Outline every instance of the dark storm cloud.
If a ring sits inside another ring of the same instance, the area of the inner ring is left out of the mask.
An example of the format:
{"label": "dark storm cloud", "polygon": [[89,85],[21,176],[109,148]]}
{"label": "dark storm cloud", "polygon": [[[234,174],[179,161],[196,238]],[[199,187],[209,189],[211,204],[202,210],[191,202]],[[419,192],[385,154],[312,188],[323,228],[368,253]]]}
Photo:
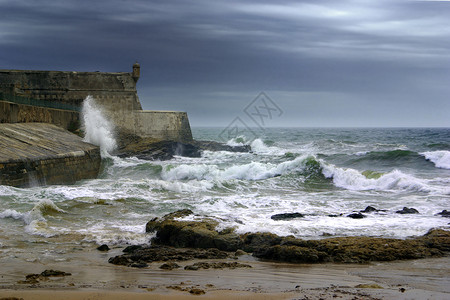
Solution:
{"label": "dark storm cloud", "polygon": [[227,125],[262,90],[268,92],[286,112],[276,125],[309,126],[399,126],[450,125],[444,112],[449,112],[450,50],[450,2],[444,1],[196,1],[0,1],[0,68],[120,71],[128,71],[136,59],[142,64],[141,78],[138,84],[139,94],[145,108],[187,110],[194,125]]}

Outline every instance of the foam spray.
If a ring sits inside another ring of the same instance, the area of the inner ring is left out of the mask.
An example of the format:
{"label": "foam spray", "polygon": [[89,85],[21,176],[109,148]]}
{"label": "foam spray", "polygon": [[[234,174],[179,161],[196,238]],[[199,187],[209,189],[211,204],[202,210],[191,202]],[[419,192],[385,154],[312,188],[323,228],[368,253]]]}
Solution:
{"label": "foam spray", "polygon": [[84,141],[99,146],[101,150],[102,157],[107,157],[116,149],[117,145],[116,141],[114,137],[114,125],[106,119],[101,109],[95,102],[94,98],[90,95],[85,98],[82,107],[82,115],[83,129],[85,133]]}

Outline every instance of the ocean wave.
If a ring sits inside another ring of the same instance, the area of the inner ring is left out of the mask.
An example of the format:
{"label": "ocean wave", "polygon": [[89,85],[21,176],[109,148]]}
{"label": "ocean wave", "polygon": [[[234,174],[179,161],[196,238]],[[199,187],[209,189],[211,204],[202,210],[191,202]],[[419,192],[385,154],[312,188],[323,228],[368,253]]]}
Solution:
{"label": "ocean wave", "polygon": [[305,155],[297,157],[293,160],[283,162],[279,164],[256,162],[240,165],[235,165],[222,169],[215,165],[198,164],[194,165],[184,165],[164,167],[161,175],[162,179],[169,181],[178,180],[229,180],[233,179],[248,180],[261,180],[285,174],[294,171],[300,171],[304,169],[309,159],[314,159],[313,157]]}
{"label": "ocean wave", "polygon": [[433,192],[436,190],[427,184],[426,180],[417,178],[411,175],[406,174],[398,170],[394,170],[386,174],[377,173],[377,176],[367,176],[367,171],[362,173],[354,169],[348,168],[341,168],[331,164],[324,163],[322,166],[322,171],[325,177],[332,179],[334,184],[338,187],[344,188],[350,190],[354,190],[358,191],[363,190],[382,190],[382,191],[399,189],[406,190],[410,190],[424,192]]}
{"label": "ocean wave", "polygon": [[450,151],[442,150],[438,151],[431,151],[420,153],[422,155],[428,160],[434,163],[437,168],[450,169]]}

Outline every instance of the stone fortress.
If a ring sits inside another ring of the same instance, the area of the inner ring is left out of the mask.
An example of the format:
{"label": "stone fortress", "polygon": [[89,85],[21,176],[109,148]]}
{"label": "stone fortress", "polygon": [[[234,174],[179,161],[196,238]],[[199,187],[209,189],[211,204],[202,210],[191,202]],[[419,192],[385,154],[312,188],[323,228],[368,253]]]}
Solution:
{"label": "stone fortress", "polygon": [[102,107],[104,112],[115,125],[118,131],[133,134],[140,137],[149,137],[162,140],[187,141],[193,140],[188,117],[186,112],[162,111],[143,111],[137,93],[136,84],[140,76],[140,65],[135,63],[131,72],[119,72],[115,73],[105,72],[40,71],[8,70],[0,70],[0,123],[42,122],[55,124],[66,129],[76,126],[80,119],[80,109],[83,101],[89,94],[93,97],[96,103]]}
{"label": "stone fortress", "polygon": [[22,187],[37,185],[72,183],[83,179],[96,178],[100,169],[101,159],[99,147],[84,142],[82,138],[69,132],[79,128],[81,118],[80,113],[83,101],[89,95],[93,97],[96,104],[102,108],[103,112],[114,124],[116,133],[121,137],[179,142],[192,142],[192,136],[187,112],[161,111],[143,111],[137,93],[136,84],[140,76],[140,65],[135,63],[131,72],[110,73],[102,72],[38,71],[12,70],[0,70],[0,185],[8,185]]}

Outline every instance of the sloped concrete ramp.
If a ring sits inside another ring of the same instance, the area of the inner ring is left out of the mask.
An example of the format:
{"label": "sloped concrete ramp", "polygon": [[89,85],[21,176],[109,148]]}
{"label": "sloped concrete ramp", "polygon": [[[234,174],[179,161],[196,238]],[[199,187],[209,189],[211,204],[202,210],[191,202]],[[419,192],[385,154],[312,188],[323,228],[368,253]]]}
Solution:
{"label": "sloped concrete ramp", "polygon": [[99,147],[83,142],[82,138],[52,124],[38,123],[16,123],[14,124],[0,124],[0,185],[9,185],[19,187],[26,187],[38,185],[63,184],[70,184],[82,179],[96,178],[99,172],[101,161],[100,151]]}

